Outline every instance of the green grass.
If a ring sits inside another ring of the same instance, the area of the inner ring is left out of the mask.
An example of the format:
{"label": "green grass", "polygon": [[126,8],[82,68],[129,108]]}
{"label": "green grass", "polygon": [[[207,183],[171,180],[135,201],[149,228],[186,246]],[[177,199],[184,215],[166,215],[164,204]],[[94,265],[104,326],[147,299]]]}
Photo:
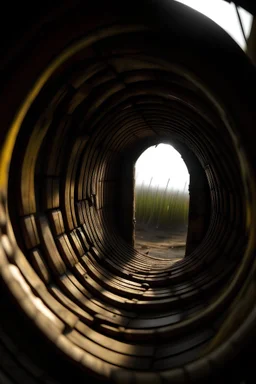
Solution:
{"label": "green grass", "polygon": [[136,186],[135,191],[135,216],[137,225],[159,228],[164,229],[176,227],[183,227],[187,225],[188,220],[189,200],[189,196],[186,183],[184,186],[183,190],[176,190],[170,187],[170,178],[168,181],[165,188],[152,187],[152,179],[147,187],[143,182],[141,186]]}

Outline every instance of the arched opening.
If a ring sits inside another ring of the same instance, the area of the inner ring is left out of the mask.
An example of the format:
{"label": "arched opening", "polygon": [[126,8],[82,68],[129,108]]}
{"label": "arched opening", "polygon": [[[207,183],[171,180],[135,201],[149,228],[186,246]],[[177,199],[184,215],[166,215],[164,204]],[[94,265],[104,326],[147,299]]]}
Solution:
{"label": "arched opening", "polygon": [[184,257],[185,253],[188,224],[189,202],[189,173],[180,153],[169,144],[161,143],[148,148],[141,154],[136,163],[135,168],[135,249],[146,254],[163,258],[170,258],[177,261]]}

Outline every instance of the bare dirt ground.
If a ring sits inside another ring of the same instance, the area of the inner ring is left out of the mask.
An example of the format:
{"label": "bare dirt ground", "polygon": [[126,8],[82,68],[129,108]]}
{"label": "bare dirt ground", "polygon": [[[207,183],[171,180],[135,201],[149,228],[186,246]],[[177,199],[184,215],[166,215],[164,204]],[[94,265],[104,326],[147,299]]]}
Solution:
{"label": "bare dirt ground", "polygon": [[135,237],[135,249],[141,252],[151,256],[162,258],[169,258],[175,261],[179,261],[184,257],[185,253],[186,240],[187,232],[185,229],[181,230],[180,229],[166,230],[154,228],[148,228],[140,226],[136,226]]}

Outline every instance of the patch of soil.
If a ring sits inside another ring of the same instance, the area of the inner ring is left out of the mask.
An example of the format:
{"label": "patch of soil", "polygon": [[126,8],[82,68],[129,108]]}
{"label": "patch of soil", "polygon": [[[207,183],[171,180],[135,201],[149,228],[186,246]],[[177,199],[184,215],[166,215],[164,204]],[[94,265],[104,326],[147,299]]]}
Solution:
{"label": "patch of soil", "polygon": [[184,257],[186,244],[187,230],[185,229],[170,229],[148,228],[145,226],[136,226],[135,237],[135,249],[145,254],[156,257],[172,259],[174,261],[179,261]]}

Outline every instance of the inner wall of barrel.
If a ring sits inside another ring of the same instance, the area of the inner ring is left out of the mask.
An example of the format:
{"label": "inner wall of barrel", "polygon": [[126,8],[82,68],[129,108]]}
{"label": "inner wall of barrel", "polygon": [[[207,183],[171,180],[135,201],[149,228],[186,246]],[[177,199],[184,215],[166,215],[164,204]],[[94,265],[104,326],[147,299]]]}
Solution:
{"label": "inner wall of barrel", "polygon": [[[110,295],[105,295],[92,285],[86,285],[91,292],[116,308],[134,309],[139,317],[146,309],[149,318],[156,310],[165,317],[170,311],[169,298],[180,309],[194,312],[199,308],[203,308],[218,294],[230,280],[243,255],[246,244],[245,213],[245,195],[238,157],[231,138],[215,107],[193,80],[193,75],[183,67],[172,66],[150,44],[150,51],[145,43],[145,33],[136,32],[122,37],[105,37],[66,62],[46,84],[31,107],[23,123],[17,139],[11,163],[9,185],[9,212],[17,241],[26,258],[46,285],[58,282],[61,275],[76,271],[82,258],[86,256],[106,272],[98,281]],[[194,196],[190,198],[194,218],[190,221],[191,245],[197,233],[201,233],[201,237],[187,257],[172,268],[167,261],[162,263],[152,258],[149,265],[149,259],[135,251],[129,241],[132,223],[132,193],[127,193],[124,170],[128,168],[127,179],[131,189],[132,174],[129,170],[140,150],[150,143],[162,141],[173,142],[187,157],[187,164],[194,179]],[[140,293],[111,284],[115,275],[137,284],[146,284]],[[120,330],[114,332],[113,328],[101,327],[102,333],[118,339],[125,337]],[[144,328],[129,334],[134,343],[142,341]],[[184,284],[177,295],[170,287],[170,280],[175,284]],[[206,205],[201,212],[198,196],[208,196]],[[217,312],[213,321],[212,338],[218,326],[220,318]],[[149,286],[153,293],[151,303],[145,293]],[[146,342],[155,337],[148,332]],[[155,276],[161,272],[163,277],[154,280]],[[196,177],[200,168],[200,179],[197,184]],[[193,280],[193,290],[186,291]],[[138,301],[144,299],[145,305],[139,306]],[[158,302],[162,297],[167,298],[167,302]],[[163,290],[158,299],[157,289]]]}
{"label": "inner wall of barrel", "polygon": [[[209,226],[210,238],[214,241],[214,226],[220,219],[224,228],[237,224],[239,232],[245,226],[240,213],[244,211],[242,200],[241,179],[237,177],[238,162],[229,136],[216,112],[200,91],[182,76],[168,69],[167,63],[157,64],[157,58],[147,57],[140,57],[141,53],[123,55],[123,50],[119,46],[120,55],[111,55],[109,51],[116,49],[117,38],[110,38],[94,45],[94,51],[100,51],[99,57],[88,50],[84,51],[70,69],[64,70],[45,87],[34,104],[25,120],[16,145],[16,153],[13,159],[13,169],[23,162],[19,181],[16,175],[12,174],[13,185],[21,181],[21,191],[15,191],[20,200],[19,215],[26,216],[50,210],[60,217],[64,227],[70,231],[84,224],[90,245],[103,241],[106,246],[108,236],[115,238],[126,248],[121,238],[128,240],[131,236],[132,220],[133,216],[131,199],[133,192],[131,167],[138,149],[154,142],[171,140],[181,152],[190,172],[192,181],[190,191],[191,196],[188,246],[194,250],[202,243]],[[129,36],[129,48],[136,38],[137,51],[140,34]],[[83,215],[86,212],[90,212],[91,226]],[[211,196],[211,207],[209,203],[209,189]],[[56,233],[63,233],[63,226]],[[84,60],[83,55],[90,56]],[[37,245],[35,239],[31,243]]]}

